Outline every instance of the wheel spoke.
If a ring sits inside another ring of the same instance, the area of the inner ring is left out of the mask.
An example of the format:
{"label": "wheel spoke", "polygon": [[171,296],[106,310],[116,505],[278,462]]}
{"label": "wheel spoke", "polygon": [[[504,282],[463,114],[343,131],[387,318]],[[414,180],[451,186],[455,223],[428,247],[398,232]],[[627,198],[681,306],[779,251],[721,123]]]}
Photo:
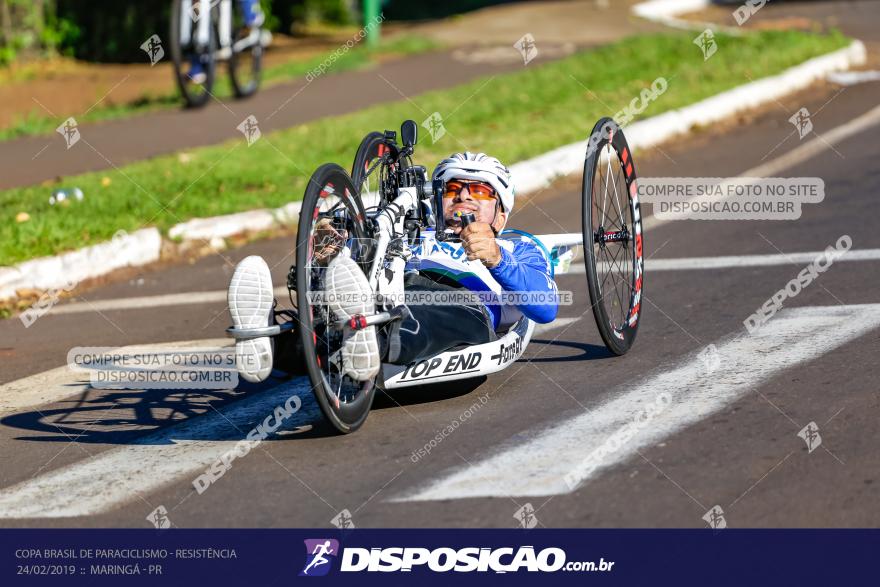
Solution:
{"label": "wheel spoke", "polygon": [[[628,254],[627,247],[621,246],[614,257],[615,281],[615,289],[624,289],[630,290],[628,275],[632,275],[626,272],[622,266],[623,259],[621,257],[625,258],[629,256]],[[621,302],[621,309],[622,307],[624,312],[628,307],[628,302],[625,307],[622,300]],[[631,299],[631,294],[626,297],[627,300]]]}
{"label": "wheel spoke", "polygon": [[[619,241],[601,241],[594,243],[594,257],[596,264],[596,276],[599,283],[597,292],[613,328],[620,329],[625,326],[633,294],[634,249],[630,247],[632,235],[630,239]],[[626,231],[629,236],[633,234],[631,227],[631,209],[624,170],[616,151],[608,144],[601,153],[609,158],[603,163],[600,158],[594,182],[593,194],[594,220],[591,224],[593,234],[602,237],[599,231],[610,232]],[[613,295],[608,292],[609,287],[614,289]],[[602,190],[600,204],[598,191]],[[607,202],[612,199],[610,210]]]}
{"label": "wheel spoke", "polygon": [[[608,192],[608,178],[607,174],[602,174],[600,177],[604,176],[603,191],[603,201],[601,211],[602,213],[600,223],[600,227],[602,224],[606,216],[605,212]],[[610,171],[610,154],[608,157],[609,164],[608,165],[608,171]],[[608,148],[608,144],[603,148],[603,152]],[[599,165],[601,171],[601,158],[600,156]]]}
{"label": "wheel spoke", "polygon": [[[612,180],[614,188],[614,196],[613,200],[616,205],[616,207],[618,214],[618,220],[622,222],[623,218],[623,214],[620,205],[618,195],[618,185],[615,177],[616,173],[612,175]],[[622,169],[618,161],[617,169],[619,173]],[[610,159],[609,161],[609,168],[610,166]],[[616,150],[615,153],[616,156]]]}

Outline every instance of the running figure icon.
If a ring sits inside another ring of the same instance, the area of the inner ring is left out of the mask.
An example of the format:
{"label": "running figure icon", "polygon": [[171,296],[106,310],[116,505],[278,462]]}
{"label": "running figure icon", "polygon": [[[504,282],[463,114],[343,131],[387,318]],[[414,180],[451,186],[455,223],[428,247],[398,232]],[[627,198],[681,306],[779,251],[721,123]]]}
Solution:
{"label": "running figure icon", "polygon": [[[310,559],[301,573],[302,577],[309,575],[309,571],[328,564],[330,560],[327,556],[337,556],[338,542],[335,540],[327,539],[322,542],[309,540],[307,543],[307,553],[309,543],[315,544],[310,553]],[[326,574],[329,568],[323,568],[316,574],[321,575]]]}

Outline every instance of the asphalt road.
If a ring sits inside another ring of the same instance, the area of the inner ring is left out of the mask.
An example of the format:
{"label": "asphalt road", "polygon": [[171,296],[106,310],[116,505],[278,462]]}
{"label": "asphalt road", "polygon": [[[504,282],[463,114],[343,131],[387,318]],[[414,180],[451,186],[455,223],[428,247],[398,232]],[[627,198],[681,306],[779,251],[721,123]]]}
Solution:
{"label": "asphalt road", "polygon": [[[223,301],[95,311],[110,299],[224,290],[235,262],[249,254],[265,255],[280,286],[293,258],[290,237],[260,242],[184,265],[148,269],[133,278],[81,294],[74,311],[60,306],[25,329],[17,318],[0,322],[2,368],[0,403],[0,526],[148,527],[147,516],[160,505],[178,527],[328,527],[343,509],[359,527],[519,526],[514,514],[528,503],[540,526],[700,527],[709,508],[720,506],[728,526],[876,526],[880,521],[880,457],[877,452],[879,314],[876,305],[880,260],[838,262],[789,302],[760,338],[748,339],[742,322],[809,263],[800,261],[734,268],[651,271],[655,260],[815,252],[849,234],[854,250],[880,248],[874,201],[880,186],[878,127],[872,125],[779,173],[786,177],[822,177],[827,194],[822,204],[806,205],[799,221],[678,221],[648,228],[644,241],[648,263],[641,329],[632,352],[614,359],[604,349],[593,322],[583,273],[558,277],[560,286],[575,293],[575,303],[561,310],[559,323],[535,336],[522,359],[507,370],[468,386],[401,390],[378,402],[364,427],[354,435],[336,436],[321,419],[303,380],[279,381],[209,396],[156,391],[119,393],[88,389],[63,370],[38,375],[62,366],[73,346],[108,346],[221,338],[229,320]],[[878,83],[841,88],[824,84],[732,122],[636,155],[640,176],[733,176],[786,154],[877,106]],[[510,225],[538,233],[580,230],[578,177],[521,200]],[[275,435],[240,459],[202,495],[193,490],[192,480],[290,394],[299,393],[304,407]],[[665,390],[673,402],[571,492],[558,480],[601,445],[643,406]],[[814,133],[800,140],[787,119],[803,105],[813,114]],[[701,350],[715,344],[719,363],[710,375],[699,373]],[[798,433],[813,421],[822,441],[811,451]],[[458,424],[420,459],[412,455],[453,422]]]}

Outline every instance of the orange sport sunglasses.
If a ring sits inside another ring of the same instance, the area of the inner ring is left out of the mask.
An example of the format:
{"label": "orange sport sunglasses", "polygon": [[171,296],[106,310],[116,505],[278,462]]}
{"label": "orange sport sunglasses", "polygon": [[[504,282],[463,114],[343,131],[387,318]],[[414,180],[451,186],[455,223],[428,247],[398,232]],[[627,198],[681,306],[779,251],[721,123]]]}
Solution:
{"label": "orange sport sunglasses", "polygon": [[471,181],[453,180],[446,183],[444,197],[447,198],[453,198],[459,195],[466,186],[469,193],[475,200],[491,201],[496,199],[496,192],[490,185],[484,182],[476,181]]}

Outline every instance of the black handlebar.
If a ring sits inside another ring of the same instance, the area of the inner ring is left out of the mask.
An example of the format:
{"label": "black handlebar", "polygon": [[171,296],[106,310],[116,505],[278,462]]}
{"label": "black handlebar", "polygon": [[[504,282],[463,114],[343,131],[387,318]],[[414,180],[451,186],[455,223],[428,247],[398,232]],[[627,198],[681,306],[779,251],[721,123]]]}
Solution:
{"label": "black handlebar", "polygon": [[[410,221],[414,227],[419,225],[428,226],[433,217],[437,240],[445,240],[446,236],[445,232],[446,224],[443,213],[444,182],[435,179],[431,183],[429,188],[426,184],[428,180],[425,167],[410,164],[403,169],[398,164],[403,161],[411,158],[414,153],[417,140],[417,125],[412,120],[406,120],[401,127],[401,136],[403,140],[403,145],[397,145],[397,133],[392,130],[386,130],[383,134],[384,144],[387,149],[381,158],[382,166],[392,165],[396,167],[393,177],[393,185],[389,186],[389,190],[405,187],[417,187],[419,199],[433,209],[429,213],[420,206],[418,211]],[[474,220],[474,214],[467,214],[465,218],[461,218],[462,228]],[[434,201],[430,204],[426,203],[430,197]],[[386,194],[386,189],[381,191]]]}

